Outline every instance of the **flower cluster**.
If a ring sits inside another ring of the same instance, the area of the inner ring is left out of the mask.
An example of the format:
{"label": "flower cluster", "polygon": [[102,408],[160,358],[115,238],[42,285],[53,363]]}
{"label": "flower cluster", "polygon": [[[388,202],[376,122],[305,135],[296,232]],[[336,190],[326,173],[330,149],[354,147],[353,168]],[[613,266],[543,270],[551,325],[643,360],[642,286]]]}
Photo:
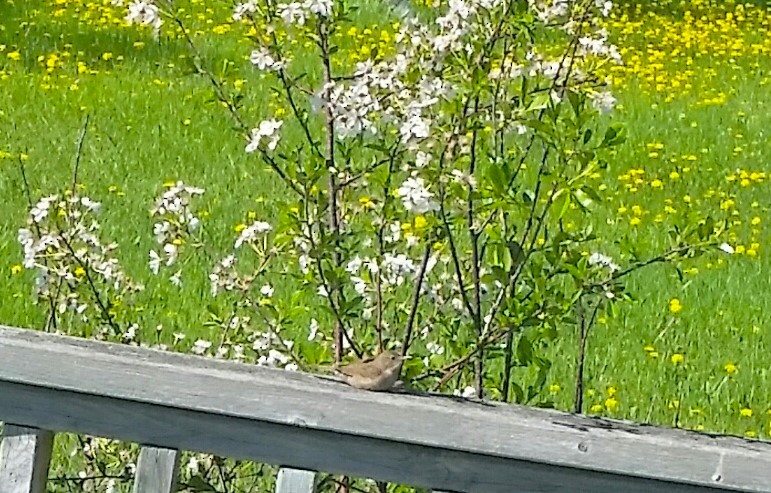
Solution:
{"label": "flower cluster", "polygon": [[598,252],[594,252],[589,256],[588,260],[588,264],[592,266],[599,266],[603,267],[607,269],[611,272],[615,272],[620,270],[620,266],[610,257],[606,255],[602,254]]}
{"label": "flower cluster", "polygon": [[[199,197],[204,194],[204,189],[185,185],[182,181],[167,184],[168,189],[156,200],[150,214],[156,221],[153,226],[153,233],[157,244],[161,245],[160,253],[154,249],[149,252],[149,265],[153,274],[158,274],[161,265],[170,266],[178,261],[180,247],[199,229],[200,221],[191,208],[191,203],[195,197]],[[172,277],[173,284],[180,284],[179,272]]]}
{"label": "flower cluster", "polygon": [[423,214],[427,212],[439,210],[439,205],[436,201],[433,193],[429,191],[422,178],[414,178],[410,177],[403,182],[397,192],[402,201],[404,206],[409,212],[417,214]]}
{"label": "flower cluster", "polygon": [[277,131],[282,126],[283,122],[272,119],[268,120],[262,121],[258,127],[251,130],[249,141],[245,149],[247,153],[252,153],[259,149],[263,139],[267,139],[267,149],[272,151],[276,148],[280,139],[280,135]]}
{"label": "flower cluster", "polygon": [[[36,271],[35,294],[38,299],[45,299],[54,305],[58,313],[72,312],[78,315],[85,321],[89,319],[89,308],[95,304],[100,316],[106,316],[106,307],[95,290],[98,286],[114,293],[140,290],[142,286],[133,284],[123,271],[118,260],[114,256],[117,247],[115,243],[104,244],[99,237],[101,227],[96,217],[102,205],[86,197],[82,197],[69,192],[63,195],[54,195],[42,198],[30,209],[26,227],[18,230],[18,240],[24,251],[23,267]],[[85,293],[90,292],[97,300],[89,300]]]}
{"label": "flower cluster", "polygon": [[[221,291],[239,291],[245,293],[250,289],[254,281],[263,272],[259,271],[246,276],[241,275],[236,268],[237,258],[237,252],[227,256],[218,262],[209,276],[212,296]],[[255,221],[249,226],[241,225],[239,235],[234,244],[234,250],[239,250],[242,246],[247,245],[251,247],[265,260],[269,253],[267,233],[272,230],[271,224],[263,221]],[[264,286],[261,294],[268,297],[272,296],[272,287],[267,293]]]}
{"label": "flower cluster", "polygon": [[129,4],[128,9],[128,13],[125,19],[128,24],[142,24],[152,26],[156,32],[159,30],[163,22],[158,8],[152,1],[140,0],[136,0]]}
{"label": "flower cluster", "polygon": [[257,50],[253,50],[250,56],[251,63],[261,70],[272,70],[276,71],[280,70],[284,67],[283,63],[275,59],[265,47]]}

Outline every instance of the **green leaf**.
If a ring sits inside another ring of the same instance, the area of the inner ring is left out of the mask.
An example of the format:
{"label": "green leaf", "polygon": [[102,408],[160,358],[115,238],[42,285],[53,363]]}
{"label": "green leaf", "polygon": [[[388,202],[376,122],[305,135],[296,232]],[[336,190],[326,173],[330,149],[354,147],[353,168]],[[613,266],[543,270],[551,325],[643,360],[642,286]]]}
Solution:
{"label": "green leaf", "polygon": [[523,250],[520,244],[517,241],[513,240],[508,242],[508,246],[512,264],[511,267],[513,269],[519,266],[524,260],[524,255]]}
{"label": "green leaf", "polygon": [[622,143],[626,140],[626,136],[625,127],[621,124],[613,124],[607,128],[603,141],[600,147],[612,147],[618,145]]}
{"label": "green leaf", "polygon": [[522,198],[525,203],[525,204],[530,205],[534,200],[535,196],[533,191],[529,190],[526,190],[522,192]]}
{"label": "green leaf", "polygon": [[216,492],[217,490],[210,484],[206,481],[199,475],[193,475],[188,481],[186,485],[187,489],[197,493],[202,492]]}
{"label": "green leaf", "polygon": [[713,233],[715,225],[715,220],[711,217],[708,217],[698,226],[697,233],[700,240],[708,240]]}
{"label": "green leaf", "polygon": [[559,219],[563,218],[563,217],[569,208],[569,207],[571,203],[571,194],[565,194],[565,197],[558,217]]}
{"label": "green leaf", "polygon": [[582,99],[580,95],[574,91],[568,91],[567,95],[570,103],[576,115],[579,116],[581,112],[582,103],[583,103]]}
{"label": "green leaf", "polygon": [[574,191],[573,195],[577,201],[583,208],[588,209],[593,205],[594,201],[584,190],[580,189]]}
{"label": "green leaf", "polygon": [[521,386],[517,384],[518,383],[512,381],[510,384],[510,387],[514,395],[516,404],[517,403],[523,403],[524,401],[524,392]]}
{"label": "green leaf", "polygon": [[542,109],[548,107],[551,99],[551,94],[544,92],[540,92],[542,93],[537,94],[530,103],[528,107],[529,110],[537,110]]}
{"label": "green leaf", "polygon": [[495,164],[493,164],[488,167],[488,177],[495,191],[501,194],[505,192],[506,187],[508,184],[508,179],[505,172],[502,167]]}
{"label": "green leaf", "polygon": [[517,359],[520,364],[524,365],[528,365],[532,362],[533,358],[533,348],[531,342],[526,335],[523,334],[519,339],[516,350]]}

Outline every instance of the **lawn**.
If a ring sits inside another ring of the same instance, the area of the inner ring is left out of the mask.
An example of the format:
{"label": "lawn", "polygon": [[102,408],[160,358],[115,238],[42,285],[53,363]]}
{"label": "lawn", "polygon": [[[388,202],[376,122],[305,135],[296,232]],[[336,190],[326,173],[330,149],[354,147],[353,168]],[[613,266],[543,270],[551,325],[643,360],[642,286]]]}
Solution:
{"label": "lawn", "polygon": [[[635,296],[614,315],[600,318],[588,341],[586,399],[591,414],[767,439],[771,437],[771,296],[769,214],[771,159],[771,8],[755,3],[708,1],[671,2],[663,1],[619,4],[606,24],[612,40],[620,47],[625,64],[608,70],[619,105],[607,120],[624,124],[629,138],[610,155],[610,167],[592,177],[605,200],[599,205],[598,235],[630,234],[643,255],[658,252],[666,242],[664,228],[697,210],[729,218],[728,242],[735,252],[731,255],[720,252],[686,262],[679,271],[671,266],[653,266],[633,275],[628,290]],[[171,26],[156,40],[148,30],[124,24],[122,10],[105,0],[10,0],[0,8],[0,324],[41,328],[46,312],[31,297],[33,277],[21,268],[21,251],[16,236],[26,217],[27,201],[18,162],[22,159],[35,198],[53,193],[71,180],[77,137],[86,114],[90,122],[83,149],[78,187],[103,204],[102,222],[105,235],[120,242],[120,257],[129,275],[147,284],[134,310],[145,335],[171,345],[176,332],[187,335],[179,349],[188,350],[196,339],[217,339],[203,305],[218,305],[208,294],[209,261],[191,260],[181,292],[152,276],[147,266],[147,252],[154,247],[148,210],[165,183],[179,180],[205,188],[202,215],[210,244],[226,246],[234,239],[234,229],[254,216],[271,220],[277,213],[272,199],[282,193],[280,184],[258,159],[247,153],[227,111],[213,97],[210,84],[192,71],[189,50]],[[260,90],[263,77],[247,60],[250,46],[245,27],[232,22],[229,2],[192,1],[187,5],[188,21],[207,66],[233,91],[243,94],[244,118],[251,123],[284,111],[270,94]],[[548,377],[548,400],[560,410],[572,407],[576,339],[568,334],[550,349],[554,364]],[[366,58],[375,46],[387,51],[394,29],[384,7],[369,1],[359,13],[363,26],[381,20],[377,28],[350,32],[351,62]]]}

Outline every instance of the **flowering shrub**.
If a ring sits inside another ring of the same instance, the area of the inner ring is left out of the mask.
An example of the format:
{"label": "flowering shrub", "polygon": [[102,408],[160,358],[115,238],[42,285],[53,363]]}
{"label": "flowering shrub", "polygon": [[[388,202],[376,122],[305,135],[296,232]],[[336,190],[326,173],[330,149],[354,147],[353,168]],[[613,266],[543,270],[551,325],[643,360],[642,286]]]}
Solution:
{"label": "flowering shrub", "polygon": [[100,203],[67,190],[64,194],[44,197],[31,207],[26,227],[19,230],[18,239],[24,250],[23,266],[36,272],[34,292],[37,300],[49,306],[48,327],[57,328],[57,317],[75,317],[84,323],[95,317],[101,330],[94,336],[121,335],[122,331],[113,319],[114,313],[113,300],[142,289],[141,285],[132,283],[122,270],[119,261],[114,256],[117,247],[116,243],[104,244],[100,238],[100,225],[96,217],[101,207]]}
{"label": "flowering shrub", "polygon": [[[354,26],[355,8],[347,2],[326,0],[284,3],[258,0],[236,5],[232,19],[252,25],[257,32],[248,59],[290,111],[246,124],[237,98],[196,60],[243,133],[245,152],[266,163],[284,185],[275,198],[283,214],[272,224],[257,216],[241,228],[226,252],[204,242],[194,204],[205,191],[182,183],[170,184],[151,209],[157,246],[149,251],[149,268],[154,275],[169,269],[169,282],[182,285],[185,254],[210,257],[210,295],[229,300],[227,313],[209,309],[210,325],[217,329],[214,340],[195,340],[192,352],[296,370],[324,361],[375,353],[388,347],[415,356],[405,364],[404,381],[417,387],[525,403],[546,404],[544,388],[551,365],[543,350],[555,339],[577,336],[576,411],[582,411],[582,372],[587,336],[597,315],[625,297],[623,278],[637,269],[658,262],[675,262],[717,245],[724,226],[705,216],[672,227],[668,248],[654,256],[640,259],[628,238],[598,238],[594,233],[592,210],[602,197],[588,178],[607,164],[608,149],[624,141],[623,128],[598,126],[596,115],[613,110],[615,99],[597,72],[622,61],[598,21],[612,9],[611,2],[591,0],[512,1],[504,0],[453,0],[438,8],[415,7],[400,23],[391,51],[346,67],[335,34]],[[101,284],[87,282],[98,307],[102,290],[117,299],[132,293],[109,249],[88,236],[98,229],[72,220],[91,214],[94,202],[73,196],[60,204],[67,222],[20,232],[28,267],[39,269],[43,278],[38,295],[53,306],[88,314],[78,276],[99,275]],[[160,0],[130,3],[126,20],[162,29],[163,18],[185,27],[173,5]],[[114,327],[127,343],[135,339],[130,320],[122,330],[106,304],[99,312],[98,327]],[[32,208],[30,224],[41,223],[57,199],[52,197]],[[68,290],[51,289],[49,272]]]}
{"label": "flowering shrub", "polygon": [[[259,155],[284,183],[287,193],[277,199],[285,212],[276,225],[257,219],[241,228],[231,250],[214,259],[210,274],[211,295],[232,297],[232,313],[209,313],[221,333],[217,347],[205,340],[194,342],[193,351],[295,369],[307,364],[295,341],[307,338],[296,330],[309,322],[317,359],[329,349],[338,362],[350,351],[359,356],[391,347],[421,356],[406,364],[405,379],[427,388],[474,388],[476,396],[536,403],[551,363],[537,351],[575,324],[584,334],[597,312],[624,297],[622,278],[641,266],[693,255],[714,244],[722,228],[711,219],[673,231],[671,249],[647,260],[593,235],[591,210],[600,197],[587,178],[605,164],[606,150],[624,140],[622,127],[598,128],[593,115],[610,110],[616,102],[603,81],[592,75],[602,66],[621,63],[619,52],[597,22],[611,10],[611,3],[592,0],[510,2],[502,0],[454,0],[440,9],[415,8],[402,22],[391,54],[379,54],[341,71],[334,34],[350,27],[355,9],[347,3],[326,0],[280,3],[255,0],[235,6],[233,20],[263,27],[248,58],[292,110],[288,118],[271,117],[252,127],[243,123],[238,104],[211,73],[207,73],[220,100],[231,111],[246,140],[245,152]],[[90,232],[99,226],[69,223],[53,241],[47,231],[20,231],[28,266],[41,271],[38,295],[58,307],[85,314],[88,306],[72,291],[52,294],[48,271],[75,287],[85,271],[101,275],[121,297],[128,288],[114,258],[104,259],[115,247],[101,247]],[[205,190],[180,183],[170,184],[151,209],[157,246],[148,253],[152,274],[171,268],[170,283],[182,284],[181,249],[214,255],[199,235],[200,222],[191,205]],[[130,3],[126,20],[161,29],[163,16],[185,28],[172,3],[143,1]],[[55,198],[44,199],[31,210],[30,225],[45,217]],[[89,199],[72,196],[58,207],[97,208]],[[514,367],[533,367],[530,381],[511,381]],[[296,308],[298,299],[319,311],[311,317]],[[70,235],[99,253],[82,258],[88,250],[71,244]],[[303,138],[289,143],[281,135],[294,130]],[[581,226],[569,231],[562,226],[567,219]],[[599,252],[611,248],[619,255],[618,260]],[[106,305],[101,318],[113,325]],[[69,222],[83,213],[64,213]],[[274,296],[274,290],[295,296]]]}

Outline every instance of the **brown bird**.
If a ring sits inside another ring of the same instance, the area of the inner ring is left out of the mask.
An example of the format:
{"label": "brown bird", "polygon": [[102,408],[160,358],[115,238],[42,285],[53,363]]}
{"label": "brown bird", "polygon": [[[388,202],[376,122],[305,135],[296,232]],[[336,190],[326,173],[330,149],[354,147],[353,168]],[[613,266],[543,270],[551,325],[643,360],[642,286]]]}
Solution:
{"label": "brown bird", "polygon": [[351,386],[356,388],[374,391],[384,391],[392,388],[399,379],[403,362],[406,358],[393,351],[384,351],[371,360],[361,360],[353,362],[349,364],[337,367],[336,371],[343,376],[346,382]]}

